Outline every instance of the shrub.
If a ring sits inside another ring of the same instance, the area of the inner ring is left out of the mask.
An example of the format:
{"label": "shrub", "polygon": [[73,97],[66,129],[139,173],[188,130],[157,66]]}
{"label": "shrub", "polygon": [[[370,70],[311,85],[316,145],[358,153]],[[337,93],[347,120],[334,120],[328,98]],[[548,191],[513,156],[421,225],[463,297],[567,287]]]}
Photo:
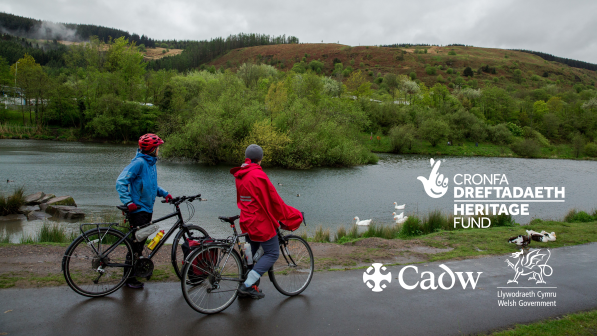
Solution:
{"label": "shrub", "polygon": [[539,144],[536,140],[532,139],[524,139],[526,140],[514,142],[511,146],[511,150],[518,155],[524,157],[535,158],[540,156],[541,152],[541,148]]}
{"label": "shrub", "polygon": [[470,67],[466,67],[463,72],[463,75],[466,77],[472,77],[474,76],[474,72],[473,71]]}
{"label": "shrub", "polygon": [[442,120],[439,120],[430,118],[424,121],[421,125],[419,129],[419,136],[424,139],[430,142],[434,148],[439,142],[443,140],[449,135],[450,129],[447,123]]}
{"label": "shrub", "polygon": [[383,77],[378,77],[373,81],[377,84],[381,84],[383,81]]}
{"label": "shrub", "polygon": [[363,62],[360,62],[359,66],[362,67],[364,67],[365,66]]}
{"label": "shrub", "polygon": [[572,138],[572,146],[573,144],[574,153],[577,158],[581,155],[583,150],[585,146],[585,140],[582,134],[578,133]]}
{"label": "shrub", "polygon": [[454,87],[454,83],[449,83],[448,86],[449,88],[453,89]]}
{"label": "shrub", "polygon": [[368,74],[369,76],[373,76],[374,72],[373,71],[369,71]]}
{"label": "shrub", "polygon": [[448,220],[448,217],[444,216],[440,210],[434,210],[436,211],[431,211],[425,219],[424,223],[422,226],[424,233],[431,233],[439,231],[443,229],[450,229],[450,224]]}
{"label": "shrub", "polygon": [[453,72],[454,72],[452,68],[448,68],[446,72],[448,74],[453,74]]}
{"label": "shrub", "polygon": [[576,209],[571,209],[565,217],[563,221],[571,223],[576,222],[590,222],[595,221],[595,218],[587,213],[583,211],[578,212]]}
{"label": "shrub", "polygon": [[324,63],[316,60],[313,60],[308,64],[308,68],[317,73],[321,73],[324,69]]}
{"label": "shrub", "polygon": [[509,144],[512,140],[512,134],[505,124],[499,124],[488,128],[490,140],[494,143],[500,145]]}
{"label": "shrub", "polygon": [[0,195],[0,215],[2,216],[12,214],[17,214],[19,208],[25,204],[24,188],[20,187],[15,190],[12,195],[6,196]]}
{"label": "shrub", "polygon": [[597,144],[593,143],[589,143],[585,145],[584,150],[585,154],[588,156],[593,157],[597,157]]}
{"label": "shrub", "polygon": [[417,77],[415,72],[411,72],[409,75],[409,76],[411,80],[415,80]]}
{"label": "shrub", "polygon": [[445,81],[442,75],[438,75],[437,80],[440,84],[441,83],[445,82]]}
{"label": "shrub", "polygon": [[396,126],[391,129],[389,133],[390,142],[391,144],[392,152],[397,153],[402,153],[406,150],[412,149],[412,145],[414,144],[416,131],[414,126],[410,124],[400,126]]}
{"label": "shrub", "polygon": [[425,70],[428,75],[436,75],[437,71],[435,67],[431,66],[427,66]]}
{"label": "shrub", "polygon": [[523,133],[523,128],[511,122],[509,122],[505,124],[508,129],[514,136],[523,136],[524,132]]}
{"label": "shrub", "polygon": [[354,59],[351,59],[350,62],[351,65],[354,65],[355,62]]}
{"label": "shrub", "polygon": [[414,216],[409,216],[405,222],[403,224],[400,231],[400,236],[406,236],[404,237],[421,235],[423,234],[423,230],[420,219]]}

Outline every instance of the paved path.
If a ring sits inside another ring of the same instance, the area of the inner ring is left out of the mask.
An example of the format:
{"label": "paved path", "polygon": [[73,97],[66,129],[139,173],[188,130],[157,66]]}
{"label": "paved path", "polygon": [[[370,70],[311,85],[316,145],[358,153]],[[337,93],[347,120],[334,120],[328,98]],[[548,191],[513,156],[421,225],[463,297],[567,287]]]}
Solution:
{"label": "paved path", "polygon": [[[521,292],[556,291],[556,298],[545,298],[543,302],[556,300],[556,307],[498,307],[497,293],[514,275],[514,271],[505,264],[506,256],[444,262],[453,272],[482,272],[475,291],[469,287],[464,291],[458,282],[451,290],[402,289],[396,278],[403,266],[387,267],[392,273],[392,282],[380,293],[373,293],[363,282],[363,270],[316,273],[309,288],[300,296],[288,298],[278,293],[265,277],[261,287],[267,295],[263,300],[238,299],[224,312],[210,316],[200,314],[189,308],[182,297],[179,283],[150,283],[144,291],[123,289],[106,298],[88,299],[76,294],[67,287],[0,290],[0,333],[6,332],[10,335],[290,335],[450,335],[476,333],[501,328],[518,323],[527,323],[563,314],[597,307],[597,243],[554,249],[548,263],[553,269],[553,276],[545,278],[547,284],[537,285],[526,276],[520,276],[519,286],[549,286],[557,289],[521,289]],[[436,280],[443,271],[439,266],[441,262],[417,265],[419,274],[409,268],[404,277],[406,284],[415,284],[424,270],[433,272]],[[504,292],[513,292],[517,289],[503,289]],[[542,301],[536,298],[524,300]]]}

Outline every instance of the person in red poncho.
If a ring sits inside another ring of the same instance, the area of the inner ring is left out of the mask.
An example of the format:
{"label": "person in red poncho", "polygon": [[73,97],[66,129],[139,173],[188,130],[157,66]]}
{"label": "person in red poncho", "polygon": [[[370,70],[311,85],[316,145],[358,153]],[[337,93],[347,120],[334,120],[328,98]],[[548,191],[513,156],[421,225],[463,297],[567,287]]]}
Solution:
{"label": "person in red poncho", "polygon": [[253,144],[246,148],[245,155],[245,163],[240,167],[233,168],[230,172],[235,176],[237,195],[237,206],[241,210],[240,219],[240,225],[242,233],[248,233],[248,239],[253,254],[262,246],[264,253],[253,266],[244,283],[240,285],[238,291],[241,296],[249,296],[260,300],[264,295],[255,284],[264,273],[268,271],[278,258],[279,254],[279,244],[277,234],[277,230],[280,226],[277,221],[282,221],[285,229],[293,231],[297,229],[303,221],[303,217],[300,211],[290,206],[286,205],[277,192],[275,188],[261,168],[261,161],[263,157],[263,151],[260,146]]}

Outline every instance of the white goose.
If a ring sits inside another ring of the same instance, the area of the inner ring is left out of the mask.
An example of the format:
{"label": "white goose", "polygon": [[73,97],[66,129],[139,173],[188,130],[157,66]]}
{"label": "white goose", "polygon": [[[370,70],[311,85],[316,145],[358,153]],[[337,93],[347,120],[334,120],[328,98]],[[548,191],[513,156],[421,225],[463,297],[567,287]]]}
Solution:
{"label": "white goose", "polygon": [[405,204],[399,205],[397,205],[397,202],[394,202],[395,208],[397,210],[404,210],[405,208]]}
{"label": "white goose", "polygon": [[402,212],[398,215],[396,215],[396,212],[391,213],[393,214],[395,220],[398,220],[404,218],[404,212]]}
{"label": "white goose", "polygon": [[556,233],[554,232],[549,233],[545,231],[542,231],[541,234],[542,234],[546,237],[547,241],[556,241]]}
{"label": "white goose", "polygon": [[396,224],[401,224],[405,222],[408,218],[408,216],[404,216],[403,218],[399,219],[396,220]]}
{"label": "white goose", "polygon": [[356,221],[356,225],[365,226],[369,225],[370,224],[372,220],[371,219],[365,220],[360,221],[358,216],[354,218]]}

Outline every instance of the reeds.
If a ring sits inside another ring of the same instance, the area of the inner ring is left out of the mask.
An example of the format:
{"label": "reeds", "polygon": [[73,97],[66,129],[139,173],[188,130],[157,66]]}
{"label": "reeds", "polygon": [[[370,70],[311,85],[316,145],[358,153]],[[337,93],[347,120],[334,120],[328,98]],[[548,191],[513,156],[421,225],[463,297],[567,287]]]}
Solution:
{"label": "reeds", "polygon": [[67,228],[61,225],[57,224],[51,224],[44,222],[40,229],[37,233],[33,235],[29,235],[23,234],[20,239],[21,244],[49,243],[69,243],[75,239],[78,235],[78,231],[71,231]]}
{"label": "reeds", "polygon": [[315,235],[313,239],[314,242],[331,242],[330,237],[330,231],[329,229],[325,229],[325,231],[321,225],[316,229]]}
{"label": "reeds", "polygon": [[25,204],[24,189],[23,187],[19,187],[15,189],[12,195],[6,196],[0,194],[0,216],[3,216],[18,213],[18,209]]}

